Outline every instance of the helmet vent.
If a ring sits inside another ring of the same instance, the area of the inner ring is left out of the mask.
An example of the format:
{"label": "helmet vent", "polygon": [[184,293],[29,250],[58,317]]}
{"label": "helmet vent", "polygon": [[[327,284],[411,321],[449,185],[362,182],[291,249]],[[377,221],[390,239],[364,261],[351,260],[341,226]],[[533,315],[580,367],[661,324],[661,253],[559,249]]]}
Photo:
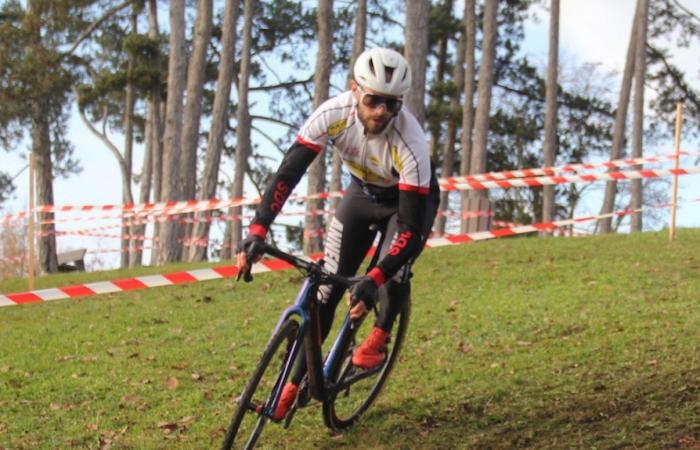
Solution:
{"label": "helmet vent", "polygon": [[385,81],[388,83],[390,83],[393,77],[394,68],[393,67],[385,66]]}

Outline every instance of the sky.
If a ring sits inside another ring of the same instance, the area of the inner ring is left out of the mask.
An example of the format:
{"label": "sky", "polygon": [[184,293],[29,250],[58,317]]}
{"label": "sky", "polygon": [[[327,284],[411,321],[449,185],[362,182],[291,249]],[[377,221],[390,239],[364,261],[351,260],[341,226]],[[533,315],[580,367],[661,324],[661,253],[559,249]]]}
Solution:
{"label": "sky", "polygon": [[[561,0],[560,33],[560,60],[568,56],[579,62],[599,63],[602,71],[615,71],[619,76],[624,64],[635,5],[633,0]],[[104,145],[88,131],[75,111],[70,121],[69,138],[75,148],[83,170],[79,175],[66,179],[57,179],[54,184],[55,204],[60,205],[80,205],[121,204],[120,178],[115,160]],[[680,204],[677,219],[678,226],[700,227],[700,203],[687,202],[700,197],[700,175],[689,175],[679,178],[679,192],[682,200],[687,201]],[[525,52],[544,66],[547,60],[547,39],[549,19],[548,14],[543,8],[538,13],[539,20],[529,20],[526,29]],[[691,84],[700,88],[700,47],[696,44],[694,48],[674,51],[672,61],[684,68]],[[58,240],[59,251],[87,245],[90,249],[110,249],[119,247],[119,241],[108,239],[83,239],[79,240],[63,237]],[[17,190],[12,200],[6,203],[6,210],[1,215],[26,209],[28,196],[28,176],[25,170],[16,180]],[[2,169],[13,175],[18,172],[26,165],[25,161],[13,154],[2,153]],[[592,200],[577,209],[577,215],[598,213],[600,201]],[[98,266],[115,266],[118,261],[117,253],[96,256]],[[673,150],[673,141],[655,148],[645,148],[645,154],[667,154]],[[684,6],[700,17],[700,0],[677,0]],[[66,225],[63,229],[77,229],[104,225],[112,222],[95,223],[75,222]],[[135,170],[140,170],[143,149],[137,145],[134,161]],[[683,142],[683,149],[700,150],[698,142]],[[616,100],[620,76],[612,78]],[[123,137],[111,135],[115,142],[122,142]],[[692,164],[696,160],[687,158],[681,163]],[[160,21],[164,21],[167,15],[161,14]],[[456,10],[461,11],[461,6],[457,5]]]}

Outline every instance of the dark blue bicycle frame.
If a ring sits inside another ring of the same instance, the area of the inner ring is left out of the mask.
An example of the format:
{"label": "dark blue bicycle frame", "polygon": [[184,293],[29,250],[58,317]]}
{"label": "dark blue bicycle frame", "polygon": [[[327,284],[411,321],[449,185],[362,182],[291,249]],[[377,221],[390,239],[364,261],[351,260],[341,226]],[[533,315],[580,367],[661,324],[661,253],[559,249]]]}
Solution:
{"label": "dark blue bicycle frame", "polygon": [[[283,313],[273,331],[273,336],[287,320],[294,316],[298,316],[300,321],[298,334],[283,368],[279,375],[274,388],[273,401],[269,404],[263,413],[269,417],[273,417],[285,381],[288,377],[307,336],[307,330],[312,321],[310,312],[311,308],[311,302],[317,302],[316,294],[319,283],[312,275],[306,277],[293,306],[287,308]],[[323,365],[322,371],[323,375],[322,386],[317,387],[324,392],[327,387],[325,381],[329,379],[331,369],[342,355],[340,345],[347,333],[352,332],[353,326],[349,314],[347,314],[336,339]],[[308,367],[308,370],[317,370],[313,367]]]}

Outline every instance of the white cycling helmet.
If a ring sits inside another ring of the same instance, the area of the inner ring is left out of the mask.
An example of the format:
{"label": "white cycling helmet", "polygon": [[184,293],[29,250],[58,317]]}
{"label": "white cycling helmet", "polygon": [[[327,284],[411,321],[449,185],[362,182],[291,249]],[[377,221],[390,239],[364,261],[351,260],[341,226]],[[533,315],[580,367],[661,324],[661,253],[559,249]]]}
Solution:
{"label": "white cycling helmet", "polygon": [[355,81],[363,87],[368,88],[378,93],[399,97],[405,94],[409,89],[411,85],[411,71],[407,61],[401,54],[391,49],[385,48],[374,48],[365,51],[360,55],[355,63],[353,72]]}

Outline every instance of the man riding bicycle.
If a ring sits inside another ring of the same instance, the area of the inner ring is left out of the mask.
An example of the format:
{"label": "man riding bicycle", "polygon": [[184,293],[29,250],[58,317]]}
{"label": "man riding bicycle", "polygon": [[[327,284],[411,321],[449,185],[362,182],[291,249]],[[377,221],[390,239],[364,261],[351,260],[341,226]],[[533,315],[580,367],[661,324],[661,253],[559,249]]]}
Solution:
{"label": "man riding bicycle", "polygon": [[[379,250],[378,262],[351,290],[351,318],[362,318],[380,298],[379,314],[372,330],[366,340],[356,349],[352,359],[353,365],[366,369],[375,367],[384,361],[386,344],[390,336],[393,323],[403,303],[410,295],[410,269],[429,235],[439,202],[439,191],[422,126],[406,108],[402,108],[402,96],[410,89],[411,79],[410,67],[404,57],[392,49],[375,48],[361,53],[354,66],[350,90],[326,101],[307,119],[266,190],[249,229],[248,235],[237,247],[237,261],[241,271],[248,270],[250,257],[253,262],[262,254],[260,247],[271,225],[284,203],[311,163],[329,142],[339,153],[351,176],[351,182],[337,208],[326,235],[324,250],[325,267],[332,272],[345,276],[354,276],[373,243],[378,229],[387,237]],[[324,285],[319,289],[321,333],[324,340],[330,331],[335,310],[343,294],[343,287]],[[299,385],[306,371],[305,357],[301,355],[290,378],[283,391],[274,415],[275,419],[282,420],[295,400]]]}

